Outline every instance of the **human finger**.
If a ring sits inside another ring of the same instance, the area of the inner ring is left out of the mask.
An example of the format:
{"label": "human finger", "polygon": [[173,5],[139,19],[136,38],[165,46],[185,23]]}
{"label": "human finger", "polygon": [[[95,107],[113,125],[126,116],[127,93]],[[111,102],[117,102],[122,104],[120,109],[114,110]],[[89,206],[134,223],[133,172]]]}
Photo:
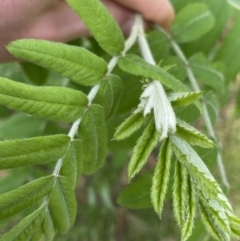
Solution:
{"label": "human finger", "polygon": [[166,29],[168,29],[174,17],[174,11],[172,6],[168,0],[118,0],[113,0],[116,2],[123,5],[128,8],[138,12],[142,14],[142,15],[146,20],[154,22],[162,26]]}

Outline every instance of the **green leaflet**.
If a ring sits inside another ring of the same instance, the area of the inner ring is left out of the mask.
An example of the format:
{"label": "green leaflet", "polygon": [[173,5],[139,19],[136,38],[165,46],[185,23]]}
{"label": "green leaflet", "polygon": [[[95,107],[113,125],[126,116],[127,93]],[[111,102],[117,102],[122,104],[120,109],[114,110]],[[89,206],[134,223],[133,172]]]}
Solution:
{"label": "green leaflet", "polygon": [[211,148],[215,146],[215,143],[206,136],[190,125],[183,121],[179,119],[177,121],[177,130],[175,134],[175,135],[179,137],[187,142],[192,145],[196,145],[200,146],[204,148]]}
{"label": "green leaflet", "polygon": [[159,138],[159,134],[156,130],[154,121],[151,121],[149,125],[147,126],[142,135],[138,140],[136,146],[134,147],[133,154],[130,160],[130,162],[128,166],[128,175],[129,179],[132,179],[141,169],[146,162],[152,151],[157,144]]}
{"label": "green leaflet", "polygon": [[196,196],[194,186],[191,179],[189,175],[188,174],[187,183],[188,187],[187,188],[187,200],[186,207],[187,205],[186,214],[186,219],[183,225],[181,232],[181,240],[183,241],[187,240],[192,233],[194,228],[194,219],[196,215],[196,209],[197,205],[196,200]]}
{"label": "green leaflet", "polygon": [[148,208],[152,207],[152,205],[150,195],[150,191],[152,182],[152,178],[153,172],[151,171],[141,175],[140,175],[129,184],[126,188],[121,191],[118,197],[117,202],[118,204],[128,208],[135,209]]}
{"label": "green leaflet", "polygon": [[184,226],[186,215],[186,209],[188,193],[188,184],[187,182],[188,178],[188,174],[186,168],[182,165],[176,159],[175,164],[174,178],[173,191],[173,209],[176,220],[178,224],[181,228]]}
{"label": "green leaflet", "polygon": [[74,190],[80,177],[82,172],[83,166],[83,160],[82,162],[83,156],[82,141],[79,139],[72,141],[70,146],[63,160],[63,163],[60,172],[60,174],[67,177],[70,184]]}
{"label": "green leaflet", "polygon": [[184,165],[188,170],[188,172],[192,179],[195,184],[195,187],[201,191],[206,199],[209,199],[209,202],[216,204],[211,204],[215,211],[219,213],[220,215],[225,216],[224,212],[233,212],[230,204],[220,188],[211,174],[203,162],[194,150],[183,140],[175,136],[171,136],[170,139],[173,145],[173,149],[176,156],[180,163]]}
{"label": "green leaflet", "polygon": [[56,161],[64,155],[67,149],[70,140],[69,136],[65,135],[54,135],[52,136],[47,136],[37,137],[26,139],[13,140],[9,141],[4,141],[0,142],[0,170],[3,169],[13,168],[23,166],[35,164],[40,164],[49,162]]}
{"label": "green leaflet", "polygon": [[67,0],[68,3],[74,10],[83,21],[92,34],[99,44],[108,54],[113,55],[119,55],[123,51],[124,47],[124,38],[122,33],[118,25],[115,20],[104,6],[99,0]]}
{"label": "green leaflet", "polygon": [[48,194],[51,189],[53,185],[54,177],[52,176],[48,176],[46,177],[40,178],[33,181],[21,187],[16,189],[0,195],[0,219],[3,219],[11,216],[27,208]]}
{"label": "green leaflet", "polygon": [[126,138],[130,136],[134,133],[141,128],[144,123],[144,117],[142,112],[135,112],[123,122],[122,123],[117,129],[114,135],[114,139],[119,140],[125,139]]}
{"label": "green leaflet", "polygon": [[95,84],[101,81],[104,76],[107,72],[107,64],[100,58],[83,48],[68,45],[60,43],[56,43],[48,41],[42,40],[26,39],[18,40],[11,43],[7,46],[8,51],[17,57],[23,59],[41,66],[48,69],[56,72],[66,77],[79,84],[84,85],[90,86]]}
{"label": "green leaflet", "polygon": [[171,144],[169,140],[170,139],[166,139],[162,145],[159,155],[157,165],[155,169],[154,174],[152,181],[151,194],[151,198],[153,205],[154,209],[161,218],[162,211],[164,202],[167,191],[168,184],[170,176],[171,159],[172,155],[172,151]]}
{"label": "green leaflet", "polygon": [[228,220],[227,220],[214,210],[213,209],[209,204],[204,202],[200,202],[200,208],[202,220],[206,228],[213,237],[219,240],[228,241],[230,241],[231,234]]}
{"label": "green leaflet", "polygon": [[219,70],[215,64],[208,60],[208,58],[201,53],[197,53],[190,58],[189,61],[190,66],[197,80],[213,88],[217,91],[223,92],[224,88],[224,83],[225,79],[223,73]]}
{"label": "green leaflet", "polygon": [[212,222],[211,217],[209,217],[208,213],[206,211],[204,206],[200,203],[199,206],[200,207],[201,219],[207,231],[217,240],[222,241],[221,235],[218,234],[218,230],[216,230],[214,224]]}
{"label": "green leaflet", "polygon": [[123,90],[123,83],[121,79],[116,75],[108,75],[102,82],[99,90],[95,98],[94,99],[93,103],[101,105],[104,109],[105,113],[105,117],[108,119],[112,117],[114,115],[120,101]]}
{"label": "green leaflet", "polygon": [[[186,92],[182,93],[170,93],[168,96],[168,98],[174,108],[176,105],[177,107],[182,106],[186,106],[198,100],[198,99],[202,97],[203,92]],[[200,108],[201,110],[201,107]]]}
{"label": "green leaflet", "polygon": [[178,80],[158,66],[155,66],[150,64],[146,62],[141,58],[137,56],[132,54],[128,54],[128,55],[119,58],[118,64],[120,68],[124,71],[134,75],[141,76],[145,78],[150,78],[154,80],[158,80],[159,81],[168,88],[178,92],[186,92],[188,91],[187,87]]}
{"label": "green leaflet", "polygon": [[0,78],[0,104],[14,110],[28,113],[37,116],[59,121],[69,122],[73,122],[81,116],[83,109],[87,106],[88,102],[86,95],[79,91],[73,90],[68,88],[60,87],[36,87],[20,83],[4,78]]}
{"label": "green leaflet", "polygon": [[35,84],[40,86],[43,85],[46,81],[49,75],[49,71],[48,70],[41,67],[37,65],[31,63],[25,62],[24,62],[20,64],[26,75],[27,75],[31,82]]}
{"label": "green leaflet", "polygon": [[46,211],[45,217],[43,221],[42,228],[44,235],[44,241],[52,241],[55,235],[55,232],[53,222],[48,209],[46,207],[45,213]]}
{"label": "green leaflet", "polygon": [[0,239],[0,241],[25,241],[33,235],[38,229],[40,227],[45,215],[45,212],[43,207],[42,207],[36,211],[28,216],[22,220],[12,229],[8,232],[3,235]]}
{"label": "green leaflet", "polygon": [[171,34],[175,40],[181,43],[186,43],[197,40],[211,30],[215,23],[214,16],[213,18],[212,14],[207,7],[203,4],[198,3],[194,3],[188,5],[178,13],[171,26],[170,30]]}
{"label": "green leaflet", "polygon": [[103,164],[105,160],[107,152],[107,132],[105,122],[104,111],[102,107],[98,105],[92,104],[87,110],[84,115],[78,131],[80,137],[82,141],[82,147],[84,151],[83,154],[83,174],[92,174],[96,172]]}
{"label": "green leaflet", "polygon": [[71,187],[69,182],[67,178],[63,176],[59,176],[55,178],[55,183],[53,187],[49,196],[49,209],[54,225],[55,228],[62,234],[66,233],[72,226],[75,220],[77,208],[77,205],[74,192]]}

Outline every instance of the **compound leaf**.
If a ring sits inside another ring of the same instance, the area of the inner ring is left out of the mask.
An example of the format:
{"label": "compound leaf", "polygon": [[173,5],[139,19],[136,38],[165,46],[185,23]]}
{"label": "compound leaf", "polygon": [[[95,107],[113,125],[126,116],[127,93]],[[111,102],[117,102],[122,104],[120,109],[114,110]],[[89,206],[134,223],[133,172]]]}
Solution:
{"label": "compound leaf", "polygon": [[49,209],[54,225],[58,231],[62,234],[66,233],[72,226],[75,220],[77,208],[77,205],[74,192],[71,187],[69,182],[67,178],[63,176],[59,176],[55,178],[55,183],[53,187],[49,196]]}
{"label": "compound leaf", "polygon": [[60,174],[67,177],[70,184],[73,189],[75,188],[78,181],[81,175],[83,167],[83,160],[82,162],[83,156],[82,141],[79,139],[72,141],[70,146],[63,160],[63,163],[60,172]]}
{"label": "compound leaf", "polygon": [[8,51],[17,57],[28,61],[36,64],[43,67],[56,72],[66,77],[79,84],[84,85],[90,86],[95,84],[101,81],[104,76],[107,72],[107,64],[103,60],[84,48],[72,46],[60,43],[56,43],[44,40],[24,39],[12,42],[7,46]]}
{"label": "compound leaf", "polygon": [[82,141],[82,147],[84,151],[83,154],[83,174],[91,174],[97,171],[103,164],[105,160],[107,152],[107,132],[105,123],[104,110],[100,105],[92,104],[87,110],[83,116],[82,121],[79,127],[79,135]]}
{"label": "compound leaf", "polygon": [[187,87],[174,77],[166,71],[159,67],[160,66],[155,66],[150,64],[146,62],[141,58],[137,56],[132,54],[128,54],[128,55],[119,58],[118,64],[120,68],[124,71],[134,75],[140,76],[146,78],[150,78],[154,80],[158,80],[159,81],[168,88],[178,92],[186,92],[188,91]]}
{"label": "compound leaf", "polygon": [[157,144],[159,139],[159,134],[156,130],[154,121],[151,121],[144,131],[142,136],[138,139],[136,146],[134,147],[133,154],[130,160],[130,162],[128,166],[128,175],[129,179],[132,179],[140,170],[146,162],[152,151]]}
{"label": "compound leaf", "polygon": [[151,191],[151,198],[155,211],[159,214],[157,215],[161,216],[162,211],[165,198],[167,191],[168,184],[170,176],[171,159],[172,153],[171,143],[170,142],[168,138],[167,140],[165,140],[161,147],[158,159],[158,162],[154,172],[153,181]]}
{"label": "compound leaf", "polygon": [[53,135],[51,136],[47,136],[37,137],[26,139],[13,140],[0,142],[0,169],[4,169],[13,168],[34,164],[40,164],[49,162],[56,161],[64,155],[67,150],[68,145],[70,141],[69,136],[65,135]]}
{"label": "compound leaf", "polygon": [[175,40],[181,43],[186,43],[194,41],[198,39],[204,35],[211,30],[215,23],[214,17],[207,7],[203,4],[199,3],[194,3],[188,5],[178,13],[171,26],[170,32]]}
{"label": "compound leaf", "polygon": [[74,10],[83,21],[92,34],[99,44],[108,54],[113,55],[119,55],[123,51],[124,47],[124,38],[122,33],[115,19],[111,16],[109,12],[102,3],[98,0],[67,0],[68,3]]}
{"label": "compound leaf", "polygon": [[175,134],[177,136],[181,138],[187,142],[192,145],[196,145],[200,146],[204,148],[211,148],[215,146],[215,143],[206,136],[190,125],[183,121],[179,119],[177,121],[177,130]]}
{"label": "compound leaf", "polygon": [[114,136],[114,139],[119,140],[125,139],[126,138],[130,136],[134,133],[141,128],[144,123],[144,117],[142,112],[135,112],[122,123],[117,129]]}
{"label": "compound leaf", "polygon": [[4,78],[0,78],[0,104],[14,110],[28,113],[37,116],[59,121],[70,122],[74,121],[81,116],[83,109],[87,106],[88,102],[86,95],[79,91],[73,90],[68,88],[60,87],[36,87],[20,83]]}
{"label": "compound leaf", "polygon": [[99,105],[103,106],[105,113],[105,115],[107,119],[111,118],[114,114],[118,106],[123,90],[123,84],[121,80],[118,76],[114,75],[108,75],[102,82],[99,90],[95,98],[94,99],[93,103],[99,104]]}
{"label": "compound leaf", "polygon": [[[41,225],[43,221],[45,214],[44,208],[41,207],[41,208],[37,210],[33,213],[28,216],[22,220],[12,229],[8,232],[3,235],[0,239],[0,241],[25,241],[33,235],[38,229]],[[16,202],[19,201],[18,199]]]}

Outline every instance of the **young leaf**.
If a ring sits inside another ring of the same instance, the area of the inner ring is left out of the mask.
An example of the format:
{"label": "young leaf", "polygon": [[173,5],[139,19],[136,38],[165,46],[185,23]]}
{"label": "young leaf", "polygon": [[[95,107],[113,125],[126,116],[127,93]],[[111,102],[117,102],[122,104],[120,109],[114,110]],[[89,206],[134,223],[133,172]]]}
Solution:
{"label": "young leaf", "polygon": [[196,101],[200,98],[201,98],[203,93],[201,92],[186,92],[182,93],[170,93],[168,96],[168,98],[174,108],[176,105],[177,107],[182,106],[186,106]]}
{"label": "young leaf", "polygon": [[86,95],[79,91],[73,90],[68,88],[60,87],[36,87],[20,83],[4,78],[0,78],[0,104],[14,110],[28,113],[37,116],[59,121],[69,122],[73,122],[81,116],[83,109],[87,106],[88,102]]}
{"label": "young leaf", "polygon": [[119,140],[125,139],[126,138],[130,136],[134,133],[141,128],[144,123],[144,117],[142,112],[135,112],[122,123],[117,129],[114,135],[114,139]]}
{"label": "young leaf", "polygon": [[56,43],[44,40],[24,39],[12,42],[7,46],[8,51],[17,57],[23,59],[41,66],[48,69],[56,72],[66,77],[79,84],[84,85],[90,86],[100,82],[107,72],[107,64],[100,58],[93,54],[89,51],[83,48],[68,45],[60,43]]}
{"label": "young leaf", "polygon": [[0,195],[0,219],[3,219],[11,216],[27,208],[48,194],[51,189],[53,185],[54,177],[52,176],[48,176],[46,177],[40,178],[29,183],[21,187],[6,193]]}
{"label": "young leaf", "polygon": [[166,139],[162,145],[159,155],[157,165],[155,169],[154,174],[152,181],[151,194],[151,199],[155,210],[161,218],[161,215],[165,198],[167,191],[168,184],[170,176],[171,159],[172,153],[171,143],[170,143],[169,139]]}
{"label": "young leaf", "polygon": [[55,232],[53,222],[50,214],[48,209],[46,207],[45,213],[46,211],[45,217],[42,224],[42,228],[44,235],[44,241],[52,241],[55,235]]}
{"label": "young leaf", "polygon": [[186,43],[197,40],[211,30],[211,29],[214,25],[215,21],[214,18],[208,8],[203,4],[198,3],[194,3],[188,5],[178,13],[171,26],[170,32],[175,40],[181,43]]}
{"label": "young leaf", "polygon": [[141,76],[145,78],[150,78],[154,80],[158,80],[159,81],[168,88],[169,88],[175,91],[182,92],[186,92],[188,91],[187,87],[178,80],[175,78],[170,74],[158,66],[155,66],[150,64],[146,62],[141,58],[137,56],[132,54],[128,54],[128,55],[119,58],[118,64],[120,68],[124,71],[134,75]]}
{"label": "young leaf", "polygon": [[224,88],[224,76],[222,72],[216,67],[214,63],[210,62],[207,57],[205,57],[202,53],[198,53],[194,55],[189,59],[189,63],[194,74],[196,78],[199,82],[202,82],[207,85],[217,90],[218,91],[222,92]]}
{"label": "young leaf", "polygon": [[223,240],[230,241],[231,234],[229,221],[223,216],[219,213],[214,210],[210,203],[205,203],[205,201],[201,200],[202,201],[200,204],[200,208],[202,216],[202,220],[204,220],[205,217],[205,222],[203,221],[206,228],[214,237],[220,237],[219,241],[220,240]]}
{"label": "young leaf", "polygon": [[135,209],[148,208],[152,207],[151,199],[150,196],[150,192],[152,181],[153,172],[151,171],[141,175],[140,175],[129,184],[126,188],[121,191],[118,197],[117,202],[118,204],[128,208]]}
{"label": "young leaf", "polygon": [[93,103],[103,106],[105,113],[105,115],[107,119],[111,118],[114,114],[118,106],[123,90],[123,84],[121,79],[116,75],[108,75],[102,82],[99,90],[95,98],[94,99]]}
{"label": "young leaf", "polygon": [[63,160],[63,163],[60,172],[60,174],[67,177],[70,184],[73,189],[75,188],[78,181],[81,175],[83,167],[83,162],[82,160],[83,156],[82,141],[79,139],[75,140],[73,140]]}
{"label": "young leaf", "polygon": [[69,141],[70,143],[70,138],[66,135],[54,135],[52,136],[47,136],[37,137],[26,139],[13,140],[9,141],[4,141],[0,142],[0,170],[3,169],[14,168],[34,164],[40,164],[49,162],[56,161],[64,155],[68,147]]}
{"label": "young leaf", "polygon": [[186,220],[183,225],[181,233],[182,238],[180,239],[184,241],[187,240],[192,233],[194,226],[194,219],[196,215],[196,206],[197,208],[196,200],[196,196],[194,186],[191,179],[189,175],[188,174],[187,183],[188,186],[187,191],[187,201],[186,205],[187,207],[186,211],[187,215]]}
{"label": "young leaf", "polygon": [[224,217],[226,212],[233,212],[230,204],[220,188],[206,166],[197,154],[190,145],[189,145],[183,140],[175,136],[171,136],[170,139],[173,145],[173,149],[176,156],[180,163],[184,165],[188,170],[188,172],[194,182],[196,187],[200,190],[207,199],[212,200],[210,201],[217,204],[213,206],[214,210]]}
{"label": "young leaf", "polygon": [[185,222],[186,216],[186,210],[188,191],[188,182],[187,184],[188,176],[187,169],[176,160],[175,165],[174,179],[173,190],[173,209],[176,220],[179,226],[182,228]]}
{"label": "young leaf", "polygon": [[219,234],[219,230],[217,230],[211,218],[205,209],[205,208],[200,202],[199,206],[200,208],[201,218],[204,225],[207,230],[215,239],[220,241],[223,240],[225,241],[225,239],[222,239],[221,234]]}
{"label": "young leaf", "polygon": [[159,134],[156,130],[154,121],[151,121],[144,131],[142,136],[138,139],[136,146],[134,147],[133,154],[130,160],[130,162],[128,166],[128,175],[129,179],[132,179],[140,170],[146,162],[152,151],[157,144],[159,139]]}
{"label": "young leaf", "polygon": [[104,111],[102,107],[98,105],[92,104],[87,110],[84,115],[78,131],[80,137],[82,141],[82,149],[84,150],[83,155],[83,174],[92,174],[98,170],[103,164],[105,160],[107,152],[107,132],[105,122]]}
{"label": "young leaf", "polygon": [[113,55],[119,55],[123,51],[124,47],[124,38],[122,33],[117,23],[104,6],[99,0],[67,0],[68,3],[74,10],[83,21],[92,34],[99,44],[108,54]]}
{"label": "young leaf", "polygon": [[[8,232],[3,235],[0,239],[0,241],[25,241],[33,235],[38,229],[41,225],[43,221],[45,214],[44,208],[42,206],[41,208],[37,210],[33,213],[28,216],[22,220],[12,229]],[[15,201],[18,202],[19,200]]]}
{"label": "young leaf", "polygon": [[75,220],[77,208],[77,205],[74,192],[71,187],[69,182],[67,178],[63,176],[59,176],[55,178],[55,183],[51,191],[49,198],[49,209],[54,225],[58,231],[62,234],[66,233],[72,226]]}
{"label": "young leaf", "polygon": [[177,130],[175,134],[177,136],[181,138],[187,142],[192,145],[196,145],[200,146],[204,148],[211,148],[215,146],[215,143],[206,136],[190,125],[183,121],[179,119],[177,121]]}

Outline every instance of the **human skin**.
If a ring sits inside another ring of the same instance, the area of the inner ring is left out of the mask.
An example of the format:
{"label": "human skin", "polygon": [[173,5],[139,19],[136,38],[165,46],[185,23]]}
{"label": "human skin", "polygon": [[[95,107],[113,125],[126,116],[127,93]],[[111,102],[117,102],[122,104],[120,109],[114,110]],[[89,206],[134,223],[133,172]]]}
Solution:
{"label": "human skin", "polygon": [[[65,0],[1,0],[0,7],[0,62],[8,62],[16,60],[15,58],[8,53],[5,47],[7,44],[14,40],[24,38],[30,38],[43,39],[61,42],[66,42],[74,39],[78,37],[89,36],[89,32],[83,23],[70,7],[67,4]],[[171,23],[174,17],[174,11],[168,0],[104,0],[102,1],[121,26],[124,31],[128,31],[132,20],[133,13],[137,12],[141,13],[145,20],[154,22],[162,26],[167,29]]]}

